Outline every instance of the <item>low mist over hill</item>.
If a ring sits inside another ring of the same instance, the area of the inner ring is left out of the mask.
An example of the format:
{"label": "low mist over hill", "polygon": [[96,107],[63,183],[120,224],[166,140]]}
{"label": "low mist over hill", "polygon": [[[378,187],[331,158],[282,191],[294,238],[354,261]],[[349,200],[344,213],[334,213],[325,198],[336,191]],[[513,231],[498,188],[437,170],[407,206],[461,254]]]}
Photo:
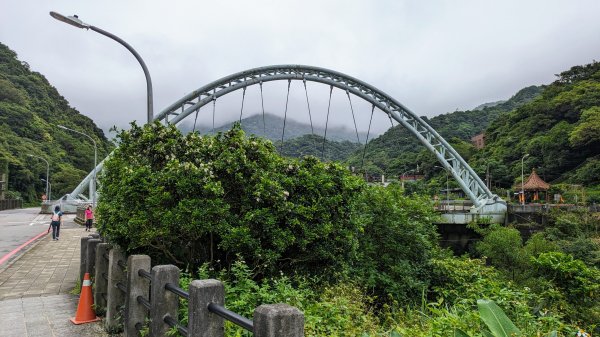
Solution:
{"label": "low mist over hill", "polygon": [[[274,142],[280,142],[282,138],[284,122],[284,118],[268,113],[264,113],[264,125],[263,122],[263,115],[259,114],[248,117],[241,120],[242,129],[248,134],[252,134],[270,139]],[[285,122],[285,129],[284,140],[287,140],[307,135],[313,134],[310,124],[296,121],[292,119],[288,118]],[[356,131],[352,129],[341,127],[333,127],[329,126],[327,130],[327,140],[338,141],[346,141],[358,143]],[[184,132],[188,132],[193,130],[193,122],[185,122],[182,123],[178,128]],[[195,127],[201,134],[212,133],[212,126],[198,125]],[[234,121],[215,128],[214,132],[223,132],[232,128]],[[324,128],[314,126],[314,134],[323,137],[325,132]],[[359,131],[359,136],[362,143],[366,138],[366,133]]]}

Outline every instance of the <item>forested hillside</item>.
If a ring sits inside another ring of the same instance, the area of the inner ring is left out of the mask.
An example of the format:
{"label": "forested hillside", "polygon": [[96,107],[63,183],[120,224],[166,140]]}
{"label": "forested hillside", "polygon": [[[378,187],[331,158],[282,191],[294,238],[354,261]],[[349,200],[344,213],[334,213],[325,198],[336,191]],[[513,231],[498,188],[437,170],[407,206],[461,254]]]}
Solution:
{"label": "forested hillside", "polygon": [[560,74],[555,82],[545,88],[537,98],[495,120],[486,131],[486,147],[475,155],[472,164],[481,168],[489,163],[497,183],[504,187],[510,187],[521,174],[521,160],[524,155],[529,154],[524,160],[524,170],[529,173],[533,167],[543,179],[552,183],[562,182],[589,185],[600,184],[600,63],[594,62],[583,66],[576,66]]}
{"label": "forested hillside", "polygon": [[27,155],[38,156],[48,160],[50,168],[50,179],[53,197],[58,197],[71,191],[94,166],[94,148],[89,139],[81,135],[57,128],[58,124],[80,131],[94,138],[98,145],[98,158],[103,159],[112,147],[102,132],[90,118],[82,115],[76,110],[70,107],[68,103],[48,81],[42,74],[30,70],[28,63],[17,60],[17,54],[0,42],[0,160],[8,163],[9,174],[8,189],[8,197],[21,197],[26,201],[38,200],[45,189],[45,183],[40,180],[46,178],[46,164],[41,160]]}
{"label": "forested hillside", "polygon": [[355,142],[345,141],[338,142],[326,140],[321,136],[308,134],[303,136],[288,140],[287,139],[281,147],[280,142],[274,142],[279,150],[281,155],[291,157],[299,158],[308,155],[314,156],[322,160],[337,161],[343,161],[347,158],[354,152],[364,147]]}
{"label": "forested hillside", "polygon": [[[521,90],[508,100],[491,106],[482,105],[483,108],[478,107],[479,110],[457,111],[437,116],[430,119],[423,117],[426,122],[434,128],[437,132],[454,146],[462,155],[469,156],[465,151],[475,151],[469,148],[469,142],[471,137],[482,132],[501,114],[512,110],[532,100],[539,94],[543,87],[531,86]],[[396,125],[381,136],[370,141],[366,150],[364,168],[369,172],[384,172],[388,174],[398,174],[415,168],[417,164],[425,161],[423,157],[428,155],[424,146],[406,129],[400,125]],[[357,151],[347,160],[352,166],[361,167],[363,151]],[[430,161],[434,158],[430,158],[426,161]]]}

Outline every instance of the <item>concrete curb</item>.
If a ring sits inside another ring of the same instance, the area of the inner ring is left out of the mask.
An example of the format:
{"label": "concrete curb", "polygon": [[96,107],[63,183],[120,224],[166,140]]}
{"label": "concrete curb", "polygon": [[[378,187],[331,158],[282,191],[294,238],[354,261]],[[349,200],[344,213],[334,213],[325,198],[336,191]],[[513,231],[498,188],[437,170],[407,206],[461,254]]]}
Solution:
{"label": "concrete curb", "polygon": [[23,248],[19,252],[9,259],[7,263],[4,266],[0,266],[0,273],[1,273],[7,269],[16,262],[23,256],[28,252],[39,244],[49,233],[46,233],[46,235],[43,235],[39,237],[39,238]]}

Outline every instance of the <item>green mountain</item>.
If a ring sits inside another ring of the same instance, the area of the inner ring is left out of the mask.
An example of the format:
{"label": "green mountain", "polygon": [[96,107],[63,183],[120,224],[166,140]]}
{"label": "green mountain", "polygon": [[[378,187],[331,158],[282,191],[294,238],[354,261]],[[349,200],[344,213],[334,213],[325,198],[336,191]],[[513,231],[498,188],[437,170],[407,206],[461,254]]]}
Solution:
{"label": "green mountain", "polygon": [[275,143],[278,149],[282,155],[292,157],[302,157],[308,155],[314,156],[322,160],[331,161],[343,161],[354,152],[364,147],[356,142],[344,141],[339,142],[326,140],[321,136],[308,134],[307,135],[284,141],[283,145],[279,142]]}
{"label": "green mountain", "polygon": [[50,179],[53,199],[71,191],[94,166],[94,147],[87,137],[58,128],[54,125],[63,125],[87,134],[97,142],[99,161],[113,148],[100,129],[95,125],[92,120],[70,107],[68,103],[48,81],[44,76],[37,72],[31,71],[28,64],[17,59],[17,54],[0,42],[0,135],[0,167],[8,166],[8,197],[21,197],[26,201],[40,200],[40,196],[45,190],[45,183],[40,180],[46,178],[46,163],[38,158],[27,156],[32,155],[44,158],[48,161],[50,169]]}
{"label": "green mountain", "polygon": [[[314,134],[323,137],[325,130],[324,128],[315,126],[311,130],[311,124],[299,122],[289,118],[285,122],[285,134],[284,132],[284,118],[265,112],[263,125],[263,114],[258,114],[247,117],[241,120],[241,125],[246,134],[252,134],[266,138],[271,140],[277,144],[281,141],[283,133],[285,141],[306,135]],[[327,140],[331,140],[341,142],[345,141],[358,142],[356,132],[354,129],[339,127],[333,127],[329,126],[327,130]],[[201,134],[212,133],[212,127],[201,125],[197,125],[195,130],[198,130]],[[193,130],[193,123],[187,122],[179,126],[180,130],[185,133]],[[215,128],[215,132],[223,132],[231,129],[235,121]],[[359,131],[360,142],[364,142],[366,138],[366,133]]]}
{"label": "green mountain", "polygon": [[[373,173],[379,172],[394,175],[398,175],[415,168],[419,163],[422,167],[435,165],[436,160],[414,136],[401,125],[397,125],[379,137],[370,141],[365,152],[364,168],[362,164],[363,151],[356,151],[348,160],[349,165],[364,169],[368,172]],[[470,144],[470,138],[482,132],[495,120],[502,114],[521,106],[534,99],[544,87],[530,86],[519,91],[512,97],[506,101],[483,104],[475,110],[457,111],[437,116],[430,119],[421,117],[448,141],[467,159],[476,151]]]}
{"label": "green mountain", "polygon": [[493,122],[486,131],[486,147],[475,155],[472,164],[480,170],[488,164],[497,183],[502,187],[509,187],[521,178],[521,159],[527,154],[523,161],[524,171],[528,174],[534,167],[541,178],[551,183],[563,182],[587,185],[600,185],[600,63],[594,62],[583,66],[576,66],[558,75],[558,79],[547,87],[532,101],[504,114]]}

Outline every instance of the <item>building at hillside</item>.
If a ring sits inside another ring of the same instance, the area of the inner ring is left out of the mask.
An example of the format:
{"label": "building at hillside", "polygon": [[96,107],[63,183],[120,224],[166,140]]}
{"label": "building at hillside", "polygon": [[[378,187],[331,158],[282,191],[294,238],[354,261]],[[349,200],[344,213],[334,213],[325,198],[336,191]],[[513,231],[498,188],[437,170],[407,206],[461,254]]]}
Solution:
{"label": "building at hillside", "polygon": [[476,135],[471,138],[471,141],[474,147],[478,149],[482,149],[485,145],[485,134],[483,133]]}

